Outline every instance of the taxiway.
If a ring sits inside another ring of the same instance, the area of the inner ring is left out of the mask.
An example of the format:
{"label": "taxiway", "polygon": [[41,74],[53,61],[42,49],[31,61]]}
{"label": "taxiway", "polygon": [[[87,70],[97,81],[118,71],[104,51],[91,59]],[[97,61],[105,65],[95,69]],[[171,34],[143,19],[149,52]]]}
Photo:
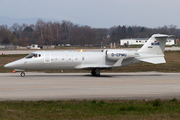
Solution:
{"label": "taxiway", "polygon": [[20,77],[19,73],[0,73],[0,101],[9,100],[62,100],[75,99],[79,100],[88,99],[148,99],[171,99],[175,98],[180,99],[180,73],[164,73],[154,72],[132,73],[102,73],[100,77],[94,77],[87,73],[46,73],[26,72],[26,77]]}

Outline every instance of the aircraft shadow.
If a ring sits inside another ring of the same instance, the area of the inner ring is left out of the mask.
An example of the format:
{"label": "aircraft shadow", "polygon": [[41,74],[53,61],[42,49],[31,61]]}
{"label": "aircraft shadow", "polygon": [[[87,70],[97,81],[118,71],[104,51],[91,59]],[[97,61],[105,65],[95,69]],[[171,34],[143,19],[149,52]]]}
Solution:
{"label": "aircraft shadow", "polygon": [[[136,74],[138,75],[134,74],[121,74],[117,75],[119,74],[111,75],[112,74],[108,75],[109,74],[105,75],[103,74],[99,76],[92,76],[91,74],[79,75],[80,74],[74,75],[66,75],[62,74],[61,76],[61,74],[57,75],[58,74],[55,75],[51,74],[43,75],[45,74],[39,75],[41,74],[35,75],[30,74],[32,75],[28,75],[28,72],[25,77],[60,77],[58,78],[62,77],[66,77],[70,78],[75,77],[90,77],[99,78],[106,77],[104,78],[109,77],[110,78],[117,77],[121,77],[128,76],[126,77],[131,76],[164,76],[161,74]],[[11,75],[8,77],[14,77],[16,76]],[[19,76],[17,75],[16,77],[21,77],[19,74]]]}

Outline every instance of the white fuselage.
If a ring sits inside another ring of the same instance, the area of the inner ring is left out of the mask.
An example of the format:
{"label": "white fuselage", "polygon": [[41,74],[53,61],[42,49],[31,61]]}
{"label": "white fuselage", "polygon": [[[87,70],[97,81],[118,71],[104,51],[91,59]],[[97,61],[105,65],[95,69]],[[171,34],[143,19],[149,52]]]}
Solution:
{"label": "white fuselage", "polygon": [[[118,59],[122,57],[120,54],[126,54],[124,60],[120,66],[118,66],[118,67],[136,63],[140,61],[136,59],[135,58],[130,56],[131,55],[130,53],[132,52],[122,50],[122,52],[119,52],[113,51],[113,57],[110,53],[110,57],[108,57],[108,55],[106,51],[102,52],[60,52],[54,51],[56,52],[46,51],[42,51],[34,52],[34,54],[37,54],[37,57],[33,57],[29,58],[26,57],[16,61],[10,63],[5,65],[6,68],[18,69],[22,69],[25,70],[27,69],[32,70],[30,69],[42,70],[46,69],[49,70],[53,69],[54,70],[62,70],[81,69],[92,69],[97,68],[101,69],[112,68],[115,63],[116,63]],[[117,53],[119,56],[116,56]]]}

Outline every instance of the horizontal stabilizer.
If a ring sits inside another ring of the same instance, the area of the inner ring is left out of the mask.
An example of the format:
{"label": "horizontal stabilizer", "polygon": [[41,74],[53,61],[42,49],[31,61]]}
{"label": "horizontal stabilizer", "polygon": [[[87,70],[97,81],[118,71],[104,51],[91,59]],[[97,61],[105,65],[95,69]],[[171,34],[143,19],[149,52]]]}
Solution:
{"label": "horizontal stabilizer", "polygon": [[158,34],[159,35],[154,37],[157,38],[173,38],[177,36],[174,35],[166,35],[160,34],[162,35]]}
{"label": "horizontal stabilizer", "polygon": [[165,57],[152,57],[154,58],[150,58],[138,59],[141,61],[155,64],[164,63],[166,63],[165,59],[163,58]]}

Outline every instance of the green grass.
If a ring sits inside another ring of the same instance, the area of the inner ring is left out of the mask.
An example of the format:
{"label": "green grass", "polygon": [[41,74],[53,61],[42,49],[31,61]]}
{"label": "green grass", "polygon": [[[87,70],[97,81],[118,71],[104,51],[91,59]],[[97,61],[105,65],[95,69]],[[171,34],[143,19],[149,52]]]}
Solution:
{"label": "green grass", "polygon": [[15,57],[19,58],[22,58],[27,56],[29,54],[10,54],[8,55],[0,55],[0,58],[17,58]]}
{"label": "green grass", "polygon": [[157,99],[159,100],[146,100],[148,101],[142,100],[87,100],[79,101],[75,100],[61,101],[1,101],[0,104],[0,119],[20,119],[18,120],[25,119],[31,120],[34,119],[41,119],[46,120],[53,119],[93,119],[97,120],[102,119],[108,120],[107,119],[148,119],[179,119],[180,117],[180,101],[176,99],[168,100],[163,100]]}

